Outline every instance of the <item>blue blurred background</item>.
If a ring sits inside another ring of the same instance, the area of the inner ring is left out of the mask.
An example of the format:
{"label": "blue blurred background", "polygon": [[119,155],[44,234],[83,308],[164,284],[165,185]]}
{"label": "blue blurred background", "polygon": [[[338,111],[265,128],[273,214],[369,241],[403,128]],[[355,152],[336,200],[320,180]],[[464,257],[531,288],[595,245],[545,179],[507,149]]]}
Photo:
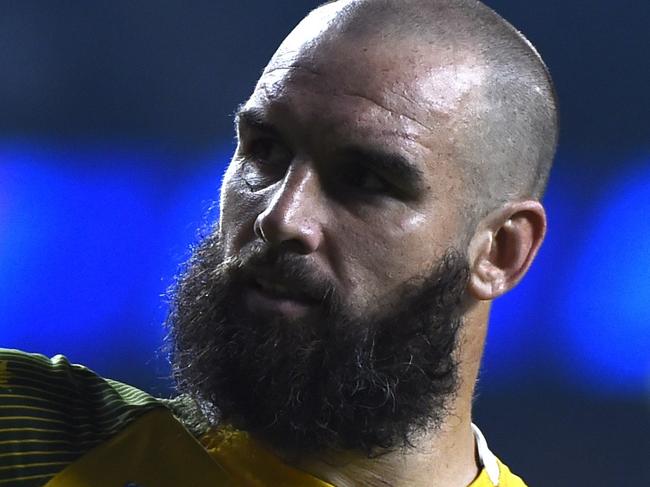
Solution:
{"label": "blue blurred background", "polygon": [[[104,375],[130,382],[155,394],[170,395],[169,369],[160,351],[165,305],[161,297],[210,211],[233,146],[232,111],[249,94],[260,71],[284,35],[317,1],[125,1],[1,1],[0,6],[0,345],[52,355],[62,353]],[[534,486],[650,485],[650,54],[650,3],[646,0],[570,0],[493,0],[486,2],[522,30],[540,50],[554,75],[562,107],[562,141],[546,200],[550,223],[548,238],[535,265],[520,287],[495,304],[476,404],[476,418],[496,451]]]}

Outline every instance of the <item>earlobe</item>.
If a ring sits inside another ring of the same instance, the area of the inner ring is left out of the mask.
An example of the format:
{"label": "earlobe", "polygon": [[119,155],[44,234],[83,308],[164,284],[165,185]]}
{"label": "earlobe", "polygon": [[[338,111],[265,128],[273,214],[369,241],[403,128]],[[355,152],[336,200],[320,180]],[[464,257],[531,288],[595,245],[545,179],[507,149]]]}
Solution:
{"label": "earlobe", "polygon": [[546,229],[546,216],[542,205],[536,201],[524,201],[509,204],[491,213],[480,222],[470,244],[468,253],[471,269],[468,290],[472,296],[479,300],[492,300],[513,288],[527,272],[543,240]]}

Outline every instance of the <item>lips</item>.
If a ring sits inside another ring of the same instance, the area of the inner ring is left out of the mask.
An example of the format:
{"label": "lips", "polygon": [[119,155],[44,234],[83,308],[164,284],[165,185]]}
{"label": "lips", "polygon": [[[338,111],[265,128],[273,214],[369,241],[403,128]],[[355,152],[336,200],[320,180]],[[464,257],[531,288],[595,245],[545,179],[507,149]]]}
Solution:
{"label": "lips", "polygon": [[282,316],[288,319],[297,319],[305,317],[309,315],[315,311],[319,303],[286,284],[257,278],[252,281],[247,290],[244,294],[245,304],[248,309],[255,313],[260,313],[264,316]]}
{"label": "lips", "polygon": [[313,304],[317,302],[317,300],[300,289],[298,284],[290,284],[273,280],[263,277],[256,277],[253,281],[253,287],[259,291],[274,299],[298,301],[307,304]]}

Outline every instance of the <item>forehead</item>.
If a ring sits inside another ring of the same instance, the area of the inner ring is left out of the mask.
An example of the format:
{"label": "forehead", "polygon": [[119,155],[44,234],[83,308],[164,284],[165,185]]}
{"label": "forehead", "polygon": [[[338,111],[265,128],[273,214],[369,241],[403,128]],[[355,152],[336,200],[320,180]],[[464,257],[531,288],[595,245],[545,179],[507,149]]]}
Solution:
{"label": "forehead", "polygon": [[288,128],[292,137],[303,142],[334,144],[368,142],[389,147],[423,163],[453,159],[473,103],[477,100],[483,73],[483,67],[472,60],[469,54],[431,45],[419,45],[415,40],[401,39],[391,43],[371,38],[345,38],[340,36],[323,34],[316,40],[294,32],[285,41],[266,68],[245,108],[255,110],[275,124],[292,124]]}

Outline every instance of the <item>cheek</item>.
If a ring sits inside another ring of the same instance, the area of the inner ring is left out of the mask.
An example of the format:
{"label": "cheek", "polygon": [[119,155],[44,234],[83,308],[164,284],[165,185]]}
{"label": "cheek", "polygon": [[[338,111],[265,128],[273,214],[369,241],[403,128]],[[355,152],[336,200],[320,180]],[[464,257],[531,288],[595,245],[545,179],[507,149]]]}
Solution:
{"label": "cheek", "polygon": [[384,261],[383,267],[389,270],[391,277],[398,281],[402,282],[416,274],[420,271],[423,263],[429,261],[435,253],[437,237],[432,231],[430,221],[424,214],[415,213],[396,220],[385,226],[381,237],[386,243],[386,253],[383,257]]}
{"label": "cheek", "polygon": [[355,270],[356,279],[354,280],[358,290],[365,289],[362,295],[375,296],[385,295],[409,279],[426,275],[429,271],[451,246],[455,246],[457,229],[451,218],[434,212],[415,212],[411,208],[407,211],[394,213],[388,219],[388,215],[365,221],[363,226],[357,225],[346,229],[347,250],[350,260],[350,267]]}
{"label": "cheek", "polygon": [[366,298],[381,296],[422,270],[421,263],[430,260],[434,250],[429,239],[425,238],[427,222],[425,215],[415,214],[398,218],[393,214],[391,218],[385,215],[350,222],[341,226],[337,233],[338,246],[349,291],[354,296]]}
{"label": "cheek", "polygon": [[233,161],[225,174],[221,188],[220,207],[220,219],[219,226],[220,236],[225,245],[226,257],[238,254],[241,248],[254,237],[253,225],[259,213],[258,209],[260,205],[259,197],[252,193],[237,172],[236,165]]}

